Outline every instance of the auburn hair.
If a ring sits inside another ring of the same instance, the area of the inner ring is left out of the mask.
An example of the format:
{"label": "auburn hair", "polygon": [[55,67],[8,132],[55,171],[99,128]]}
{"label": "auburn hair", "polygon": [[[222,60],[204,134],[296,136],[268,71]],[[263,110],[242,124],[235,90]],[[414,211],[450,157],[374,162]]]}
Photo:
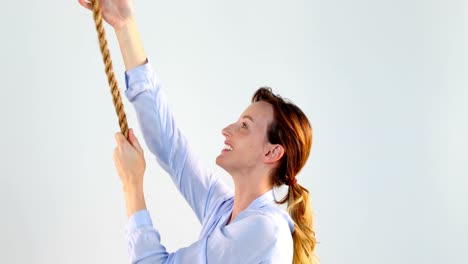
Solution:
{"label": "auburn hair", "polygon": [[289,185],[288,195],[282,200],[276,202],[282,204],[288,202],[287,210],[294,222],[293,241],[294,245],[293,264],[306,263],[310,263],[319,264],[318,260],[314,253],[316,242],[315,233],[313,229],[313,220],[311,207],[309,199],[309,191],[297,182],[296,177],[305,164],[310,154],[312,143],[312,129],[309,120],[300,108],[290,101],[280,96],[273,93],[271,88],[267,87],[261,87],[255,93],[252,98],[252,103],[260,101],[264,101],[270,103],[273,107],[274,115],[274,119],[269,125],[267,132],[267,137],[270,143],[281,145],[284,149],[284,154],[279,164],[272,173],[272,179],[274,186]]}

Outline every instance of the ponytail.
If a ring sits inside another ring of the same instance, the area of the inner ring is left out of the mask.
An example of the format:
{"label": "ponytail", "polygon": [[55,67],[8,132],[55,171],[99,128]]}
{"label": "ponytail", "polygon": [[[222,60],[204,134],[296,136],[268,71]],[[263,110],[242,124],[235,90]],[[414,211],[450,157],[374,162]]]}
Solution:
{"label": "ponytail", "polygon": [[288,205],[287,209],[291,217],[295,223],[294,225],[293,240],[294,245],[293,264],[300,264],[305,263],[320,264],[314,253],[316,242],[315,233],[313,230],[313,222],[311,206],[309,200],[309,191],[297,183],[289,186]]}

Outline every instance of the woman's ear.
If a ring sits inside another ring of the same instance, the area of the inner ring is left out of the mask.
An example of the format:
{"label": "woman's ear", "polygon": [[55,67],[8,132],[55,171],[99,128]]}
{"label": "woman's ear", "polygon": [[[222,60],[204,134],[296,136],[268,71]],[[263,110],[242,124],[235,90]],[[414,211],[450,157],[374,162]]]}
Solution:
{"label": "woman's ear", "polygon": [[264,162],[268,164],[271,164],[276,162],[282,158],[284,154],[284,149],[281,145],[277,144],[271,144],[269,149],[267,151],[264,156]]}

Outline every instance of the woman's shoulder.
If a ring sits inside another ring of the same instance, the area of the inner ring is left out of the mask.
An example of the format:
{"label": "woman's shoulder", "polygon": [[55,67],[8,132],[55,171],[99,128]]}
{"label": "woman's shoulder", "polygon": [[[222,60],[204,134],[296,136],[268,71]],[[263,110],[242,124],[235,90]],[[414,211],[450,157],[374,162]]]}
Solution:
{"label": "woman's shoulder", "polygon": [[260,235],[262,237],[267,240],[273,240],[278,239],[281,234],[291,234],[292,232],[290,228],[292,221],[287,213],[283,210],[275,205],[267,206],[254,209],[248,209],[241,212],[231,224],[236,229],[241,229],[242,233],[247,233]]}
{"label": "woman's shoulder", "polygon": [[[285,220],[281,212],[281,207],[277,210],[273,207],[266,206],[256,209],[248,209],[239,214],[233,222],[226,226],[223,233],[233,241],[237,245],[242,245],[243,253],[238,253],[246,256],[246,252],[250,249],[255,249],[255,254],[263,261],[274,258],[277,260],[288,260],[287,262],[292,259],[293,242],[290,228],[287,220]],[[254,261],[246,263],[254,263]]]}
{"label": "woman's shoulder", "polygon": [[217,260],[222,260],[230,259],[235,261],[228,263],[271,263],[271,259],[289,260],[292,259],[292,252],[293,246],[292,237],[286,222],[280,219],[269,211],[248,209],[238,214],[234,220],[227,225],[223,226],[215,231],[208,241],[210,245],[208,248],[214,250],[209,252],[215,256]]}

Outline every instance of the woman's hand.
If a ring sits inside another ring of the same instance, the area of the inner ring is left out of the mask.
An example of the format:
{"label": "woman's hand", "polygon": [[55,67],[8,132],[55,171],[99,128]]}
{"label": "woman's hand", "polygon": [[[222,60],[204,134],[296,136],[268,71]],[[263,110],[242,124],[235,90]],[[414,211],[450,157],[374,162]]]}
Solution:
{"label": "woman's hand", "polygon": [[145,172],[146,166],[144,155],[143,151],[137,139],[134,134],[133,129],[129,129],[129,140],[127,140],[121,132],[116,133],[115,138],[118,146],[114,150],[114,154],[113,156],[116,168],[117,168],[124,190],[143,190],[143,177]]}
{"label": "woman's hand", "polygon": [[[131,0],[94,0],[99,2],[101,9],[103,19],[116,30],[120,30],[123,27],[128,23],[134,19],[133,5]],[[78,0],[79,4],[90,10],[93,10],[91,2],[86,0]]]}

